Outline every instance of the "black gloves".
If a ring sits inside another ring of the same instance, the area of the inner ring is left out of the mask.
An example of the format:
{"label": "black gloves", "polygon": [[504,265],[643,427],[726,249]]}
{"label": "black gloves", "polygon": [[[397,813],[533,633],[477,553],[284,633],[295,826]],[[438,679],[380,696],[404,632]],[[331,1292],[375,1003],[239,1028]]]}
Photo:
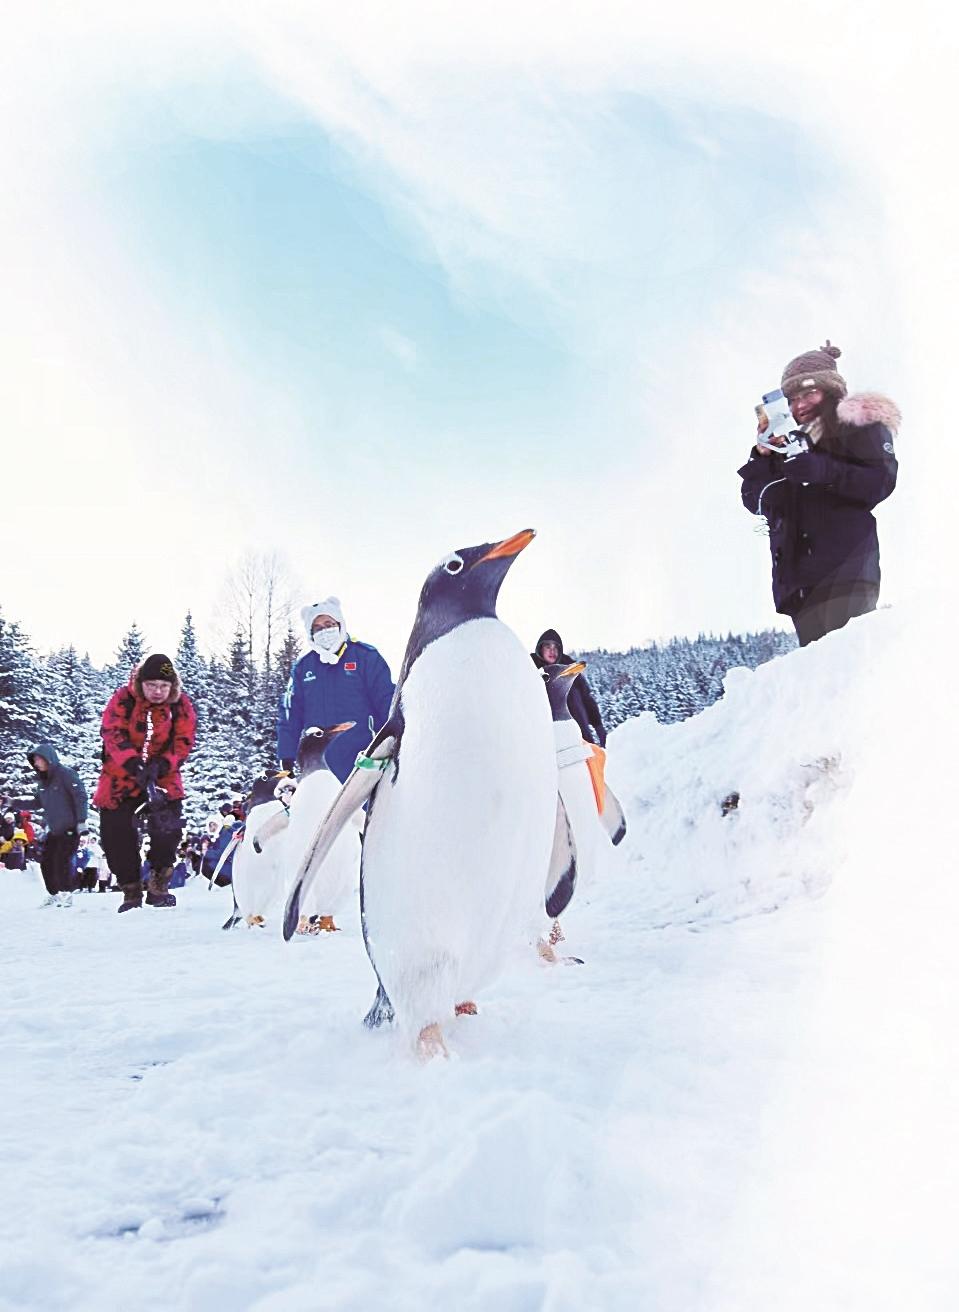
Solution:
{"label": "black gloves", "polygon": [[783,476],[791,483],[827,484],[833,477],[830,459],[826,454],[812,450],[801,453],[785,461],[782,468]]}

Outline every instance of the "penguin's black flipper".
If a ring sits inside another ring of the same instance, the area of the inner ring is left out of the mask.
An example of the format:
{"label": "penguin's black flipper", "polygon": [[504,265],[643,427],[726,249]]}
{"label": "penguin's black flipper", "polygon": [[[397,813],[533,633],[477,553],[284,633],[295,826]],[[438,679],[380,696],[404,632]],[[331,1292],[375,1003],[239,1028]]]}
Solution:
{"label": "penguin's black flipper", "polygon": [[284,912],[283,927],[283,939],[288,942],[293,937],[300,919],[300,910],[302,887],[302,880],[297,880],[288,898]]}
{"label": "penguin's black flipper", "polygon": [[234,910],[221,927],[223,931],[233,929],[244,917],[234,902]]}
{"label": "penguin's black flipper", "polygon": [[368,1028],[373,1029],[385,1024],[391,1024],[394,1019],[394,1009],[381,983],[379,983],[376,997],[373,1004],[364,1018],[363,1024]]}
{"label": "penguin's black flipper", "polygon": [[347,778],[326,815],[319,825],[300,862],[284,915],[284,936],[288,941],[297,926],[300,902],[312,885],[325,859],[339,835],[355,813],[367,802],[386,773],[390,773],[392,754],[396,740],[381,731],[369,749],[358,758],[358,764]]}
{"label": "penguin's black flipper", "polygon": [[618,845],[624,837],[626,832],[626,821],[622,807],[612,790],[606,785],[604,807],[600,817],[600,821],[614,846]]}
{"label": "penguin's black flipper", "polygon": [[558,917],[570,903],[575,889],[577,870],[575,844],[566,809],[561,797],[557,794],[557,806],[553,848],[547,880],[546,912],[552,918]]}

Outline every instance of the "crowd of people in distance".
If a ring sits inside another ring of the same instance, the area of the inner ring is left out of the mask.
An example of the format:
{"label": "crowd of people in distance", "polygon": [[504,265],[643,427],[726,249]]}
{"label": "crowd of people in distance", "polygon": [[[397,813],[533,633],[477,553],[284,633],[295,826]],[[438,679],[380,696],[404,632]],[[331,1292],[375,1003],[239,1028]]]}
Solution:
{"label": "crowd of people in distance", "polygon": [[[197,715],[172,660],[160,652],[145,658],[111,697],[101,717],[102,770],[91,802],[99,815],[98,832],[89,825],[86,791],[75,769],[61,762],[54,744],[43,741],[26,752],[36,781],[30,798],[0,798],[0,863],[10,871],[38,863],[47,893],[44,905],[69,905],[73,892],[116,889],[124,895],[119,910],[177,905],[173,889],[195,875],[226,885],[244,821],[243,804],[227,800],[200,832],[184,836],[182,767],[194,747]],[[760,424],[747,462],[740,470],[742,503],[768,525],[774,606],[790,617],[803,647],[877,607],[880,582],[878,533],[872,510],[895,489],[898,468],[893,442],[901,419],[896,405],[874,392],[850,396],[835,363],[842,352],[827,342],[825,347],[799,355],[786,365],[776,397],[785,398],[792,433],[771,433],[762,407],[757,407]],[[295,663],[278,706],[276,748],[280,776],[292,776],[301,737],[310,727],[353,724],[331,741],[325,762],[342,783],[389,713],[395,689],[388,663],[375,647],[350,635],[339,598],[331,595],[300,610],[309,648]],[[578,677],[569,697],[569,709],[585,741],[605,746],[606,731],[585,677]],[[538,668],[571,662],[557,630],[543,631],[530,656]]]}

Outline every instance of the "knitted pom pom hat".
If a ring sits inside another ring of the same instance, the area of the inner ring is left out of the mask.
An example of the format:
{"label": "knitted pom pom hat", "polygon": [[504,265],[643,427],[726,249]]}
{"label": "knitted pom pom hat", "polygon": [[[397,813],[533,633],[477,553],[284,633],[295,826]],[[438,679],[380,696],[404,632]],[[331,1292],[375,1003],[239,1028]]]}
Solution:
{"label": "knitted pom pom hat", "polygon": [[837,397],[846,396],[846,383],[837,370],[836,361],[841,355],[841,350],[827,340],[825,345],[817,350],[807,352],[791,360],[783,370],[781,386],[787,398],[809,388],[818,388]]}

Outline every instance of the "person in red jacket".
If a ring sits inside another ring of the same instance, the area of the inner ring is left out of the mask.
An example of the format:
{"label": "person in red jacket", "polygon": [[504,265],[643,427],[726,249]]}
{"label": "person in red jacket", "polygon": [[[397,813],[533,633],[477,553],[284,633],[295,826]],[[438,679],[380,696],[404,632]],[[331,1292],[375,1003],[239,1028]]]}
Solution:
{"label": "person in red jacket", "polygon": [[139,825],[144,818],[149,837],[149,874],[146,904],[159,907],[176,906],[175,896],[169,892],[169,883],[182,830],[182,802],[184,791],[180,770],[195,743],[196,713],[171,660],[163,654],[152,654],[134,670],[128,684],[114,692],[102,715],[103,767],[92,802],[100,811],[101,844],[108,864],[125,896],[119,912],[142,906],[142,891]]}

